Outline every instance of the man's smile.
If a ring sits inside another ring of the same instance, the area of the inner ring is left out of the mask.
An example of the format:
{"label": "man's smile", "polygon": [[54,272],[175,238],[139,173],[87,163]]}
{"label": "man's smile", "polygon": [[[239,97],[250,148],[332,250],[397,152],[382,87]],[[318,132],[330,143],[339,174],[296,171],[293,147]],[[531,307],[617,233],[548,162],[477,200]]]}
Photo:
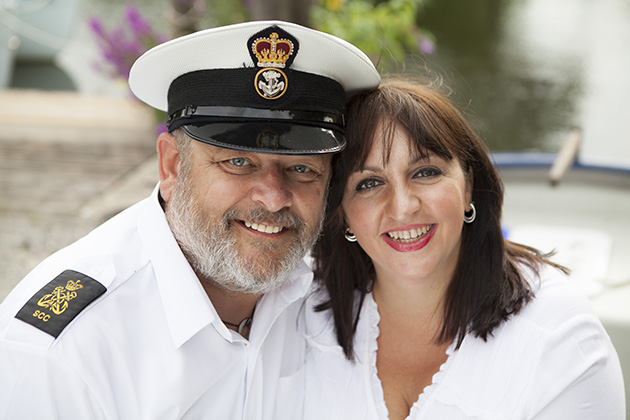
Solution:
{"label": "man's smile", "polygon": [[284,229],[282,226],[267,225],[265,224],[246,221],[242,221],[240,222],[248,228],[262,233],[271,234],[276,234],[280,232]]}

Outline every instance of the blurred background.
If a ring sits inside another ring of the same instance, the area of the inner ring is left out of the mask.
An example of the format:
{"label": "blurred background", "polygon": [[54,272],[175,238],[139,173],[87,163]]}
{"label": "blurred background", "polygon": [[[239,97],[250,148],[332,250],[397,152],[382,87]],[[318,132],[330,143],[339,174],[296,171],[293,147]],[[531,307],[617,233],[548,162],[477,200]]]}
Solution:
{"label": "blurred background", "polygon": [[[129,65],[138,54],[155,42],[194,30],[253,19],[280,18],[297,22],[335,34],[356,44],[372,57],[381,72],[412,73],[441,77],[453,88],[456,100],[467,112],[493,150],[526,150],[557,151],[570,127],[581,126],[586,136],[599,138],[596,149],[611,151],[603,142],[630,150],[622,125],[630,116],[630,108],[626,104],[630,89],[630,5],[625,0],[439,0],[299,0],[242,0],[139,0],[133,3],[119,0],[0,0],[0,38],[4,48],[0,50],[0,79],[4,87],[74,90],[83,93],[126,94],[122,64]],[[102,32],[94,31],[99,24]]]}
{"label": "blurred background", "polygon": [[[574,277],[584,285],[620,353],[625,372],[630,370],[630,240],[630,134],[626,124],[630,119],[630,1],[621,0],[136,0],[0,0],[0,301],[22,277],[42,259],[81,236],[112,215],[149,194],[157,181],[154,148],[156,134],[163,130],[164,117],[134,100],[125,83],[131,63],[144,51],[162,41],[200,29],[251,20],[280,18],[323,30],[350,41],[367,53],[382,74],[404,74],[443,84],[499,161],[513,162],[501,168],[506,180],[506,231],[533,245],[561,249],[558,255],[576,269]],[[563,160],[560,188],[550,186],[547,173],[550,167]]]}

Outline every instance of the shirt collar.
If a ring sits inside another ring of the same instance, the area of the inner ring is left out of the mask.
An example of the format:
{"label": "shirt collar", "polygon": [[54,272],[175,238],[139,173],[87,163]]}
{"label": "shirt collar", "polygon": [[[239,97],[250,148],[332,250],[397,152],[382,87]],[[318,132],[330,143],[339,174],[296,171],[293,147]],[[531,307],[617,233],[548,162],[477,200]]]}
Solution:
{"label": "shirt collar", "polygon": [[158,195],[159,184],[153,192],[138,222],[139,235],[150,257],[159,291],[162,301],[170,333],[176,347],[180,346],[202,329],[217,319],[217,314],[192,268],[183,254],[172,233],[166,219],[164,212],[159,203]]}
{"label": "shirt collar", "polygon": [[[196,275],[178,245],[171,231],[159,201],[159,183],[149,199],[138,222],[139,235],[151,260],[171,336],[176,347],[179,347],[202,329],[216,321],[220,321],[217,313]],[[255,314],[257,326],[252,331],[261,341],[266,336],[274,321],[290,304],[304,297],[310,288],[313,277],[311,268],[305,261],[301,261],[287,283],[278,289],[263,296],[257,306]],[[254,335],[250,335],[250,340],[255,340]],[[227,328],[224,333],[228,333]]]}
{"label": "shirt collar", "polygon": [[251,343],[262,343],[276,320],[291,304],[304,298],[309,290],[313,280],[313,274],[311,269],[303,260],[293,272],[288,282],[278,289],[263,295],[257,305],[254,315],[254,324],[249,338]]}

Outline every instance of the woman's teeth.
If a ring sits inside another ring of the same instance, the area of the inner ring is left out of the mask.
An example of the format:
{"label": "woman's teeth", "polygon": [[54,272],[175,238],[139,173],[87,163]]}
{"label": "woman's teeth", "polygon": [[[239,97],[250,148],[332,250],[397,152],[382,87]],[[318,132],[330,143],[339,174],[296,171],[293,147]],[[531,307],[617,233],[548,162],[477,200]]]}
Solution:
{"label": "woman's teeth", "polygon": [[245,221],[244,222],[245,226],[254,230],[264,233],[279,233],[283,228],[280,226],[270,226],[256,223],[252,223]]}
{"label": "woman's teeth", "polygon": [[401,231],[393,231],[387,233],[388,237],[396,241],[401,242],[412,242],[420,237],[424,236],[432,229],[433,225],[428,225],[418,228],[409,230]]}

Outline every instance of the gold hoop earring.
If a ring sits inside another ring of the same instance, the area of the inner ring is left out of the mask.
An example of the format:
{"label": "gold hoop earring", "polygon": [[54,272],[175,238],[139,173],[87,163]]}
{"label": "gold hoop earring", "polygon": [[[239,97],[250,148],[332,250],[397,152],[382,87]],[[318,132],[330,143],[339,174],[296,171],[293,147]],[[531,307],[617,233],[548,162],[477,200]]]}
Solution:
{"label": "gold hoop earring", "polygon": [[351,234],[350,229],[348,226],[344,232],[344,236],[347,241],[352,242],[356,242],[357,240],[356,236],[352,233]]}

